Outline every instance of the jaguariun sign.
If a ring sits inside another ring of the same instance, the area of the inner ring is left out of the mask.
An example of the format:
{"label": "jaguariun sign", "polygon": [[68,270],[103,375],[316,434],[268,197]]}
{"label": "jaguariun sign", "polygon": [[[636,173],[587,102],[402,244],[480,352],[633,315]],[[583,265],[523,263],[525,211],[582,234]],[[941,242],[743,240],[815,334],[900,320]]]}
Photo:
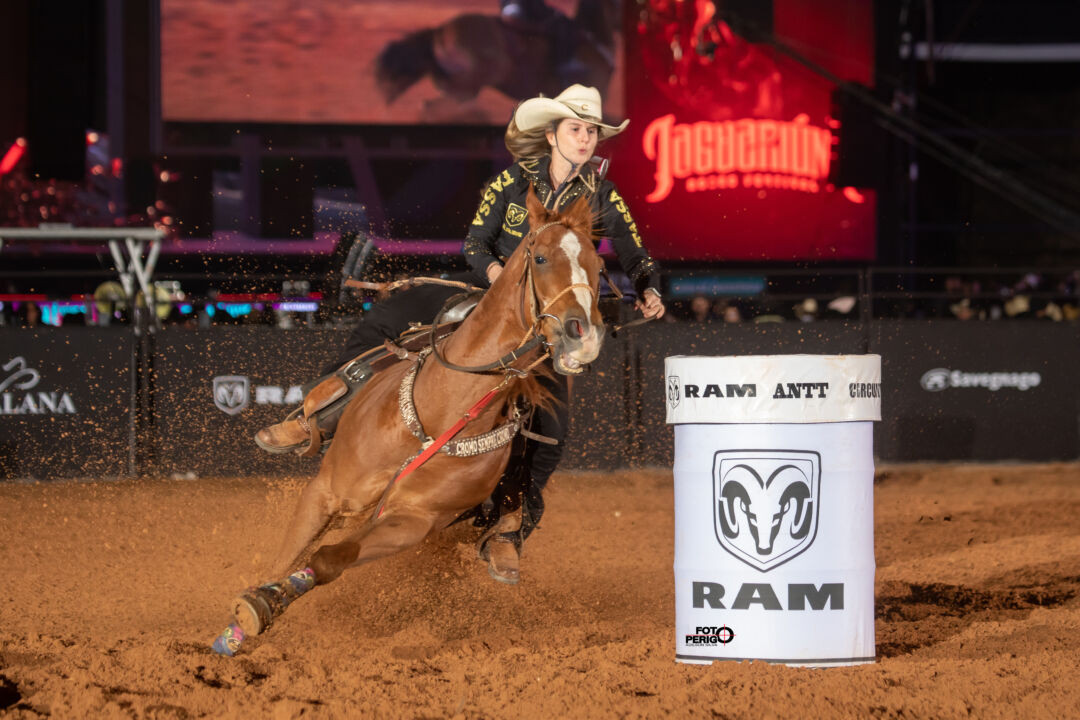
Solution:
{"label": "jaguariun sign", "polygon": [[671,192],[676,180],[683,180],[689,192],[739,186],[775,188],[816,192],[828,177],[834,138],[829,129],[811,126],[807,115],[800,114],[790,122],[766,119],[745,119],[721,122],[677,123],[674,113],[652,120],[645,131],[642,140],[644,155],[655,163],[655,188],[645,197],[648,203],[662,202]]}
{"label": "jaguariun sign", "polygon": [[790,356],[698,357],[675,356],[666,359],[668,422],[675,424],[675,529],[676,658],[681,662],[704,663],[727,659],[758,659],[789,664],[821,666],[860,664],[874,661],[873,452],[872,422],[881,418],[880,356]]}

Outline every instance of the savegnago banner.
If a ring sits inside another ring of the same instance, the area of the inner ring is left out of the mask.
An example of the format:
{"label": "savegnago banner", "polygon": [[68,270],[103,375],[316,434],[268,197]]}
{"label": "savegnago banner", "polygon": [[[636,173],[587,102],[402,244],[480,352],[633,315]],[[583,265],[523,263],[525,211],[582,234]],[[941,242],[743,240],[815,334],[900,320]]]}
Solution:
{"label": "savegnago banner", "polygon": [[873,420],[880,418],[881,377],[879,356],[788,356],[698,357],[679,356],[666,358],[668,421],[675,424],[675,545],[676,659],[690,663],[751,659],[816,667],[874,662]]}
{"label": "savegnago banner", "polygon": [[76,405],[67,391],[56,388],[41,387],[41,373],[35,368],[30,366],[24,357],[17,356],[7,360],[0,368],[0,415],[73,415],[77,413]]}

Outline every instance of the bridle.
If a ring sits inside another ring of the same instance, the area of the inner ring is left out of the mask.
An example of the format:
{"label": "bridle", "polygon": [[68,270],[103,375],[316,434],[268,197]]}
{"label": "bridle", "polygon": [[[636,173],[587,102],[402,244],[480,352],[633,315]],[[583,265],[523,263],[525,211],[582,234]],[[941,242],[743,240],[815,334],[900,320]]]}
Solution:
{"label": "bridle", "polygon": [[[545,301],[538,292],[533,275],[536,262],[534,251],[535,240],[545,231],[554,226],[564,224],[558,220],[544,224],[528,233],[522,241],[527,243],[525,250],[525,270],[517,282],[522,289],[520,296],[519,313],[522,325],[527,329],[515,349],[491,363],[475,366],[463,366],[451,362],[444,357],[436,341],[435,331],[446,312],[459,302],[483,294],[483,291],[467,293],[450,298],[440,311],[432,326],[431,340],[432,354],[443,366],[456,371],[471,373],[485,373],[498,372],[523,377],[536,365],[550,355],[552,344],[542,330],[542,321],[546,318],[557,323],[565,335],[565,325],[559,318],[549,313],[550,307],[567,293],[579,289],[585,289],[589,292],[592,304],[596,303],[596,292],[588,283],[571,283],[551,298]],[[544,351],[539,359],[526,370],[515,369],[511,364],[541,345]],[[528,313],[526,313],[526,296],[529,301]]]}

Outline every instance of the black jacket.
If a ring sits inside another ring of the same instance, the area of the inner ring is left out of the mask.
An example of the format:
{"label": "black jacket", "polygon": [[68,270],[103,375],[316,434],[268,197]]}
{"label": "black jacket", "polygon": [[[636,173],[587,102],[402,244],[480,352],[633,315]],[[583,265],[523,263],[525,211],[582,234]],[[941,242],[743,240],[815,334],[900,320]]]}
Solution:
{"label": "black jacket", "polygon": [[486,277],[486,269],[493,262],[503,262],[514,250],[530,229],[526,207],[526,199],[530,183],[534,186],[538,197],[549,210],[565,210],[583,194],[591,197],[599,236],[610,238],[622,269],[626,272],[639,296],[647,288],[660,289],[658,267],[643,246],[634,221],[625,203],[612,182],[598,177],[592,165],[588,165],[556,194],[551,185],[549,171],[551,157],[534,160],[522,160],[501,173],[489,183],[464,243],[464,255],[471,268],[481,277]]}

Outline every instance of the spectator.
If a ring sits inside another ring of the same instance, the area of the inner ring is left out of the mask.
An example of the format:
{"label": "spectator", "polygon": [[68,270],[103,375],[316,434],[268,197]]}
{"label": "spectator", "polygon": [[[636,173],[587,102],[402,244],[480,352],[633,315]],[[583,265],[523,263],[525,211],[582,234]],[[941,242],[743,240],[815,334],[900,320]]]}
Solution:
{"label": "spectator", "polygon": [[709,299],[702,294],[697,294],[690,301],[691,320],[695,322],[708,322],[712,320],[710,311],[711,303]]}
{"label": "spectator", "polygon": [[1031,316],[1030,299],[1027,295],[1021,294],[1016,294],[1004,304],[1004,310],[1006,315],[1011,318],[1025,318]]}
{"label": "spectator", "polygon": [[818,310],[818,304],[815,298],[807,298],[793,307],[796,319],[802,322],[812,322],[817,318]]}
{"label": "spectator", "polygon": [[742,321],[742,315],[739,306],[726,300],[718,300],[714,305],[714,312],[724,323],[738,323]]}

